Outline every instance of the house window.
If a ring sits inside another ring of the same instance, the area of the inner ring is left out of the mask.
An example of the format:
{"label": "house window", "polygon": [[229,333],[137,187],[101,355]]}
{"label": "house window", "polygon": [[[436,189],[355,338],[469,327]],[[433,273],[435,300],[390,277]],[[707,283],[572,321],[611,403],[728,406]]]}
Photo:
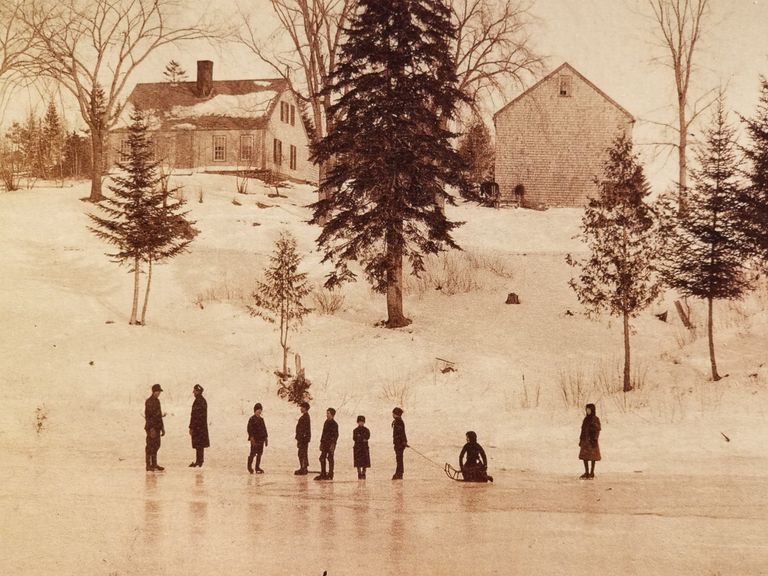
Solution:
{"label": "house window", "polygon": [[240,140],[240,161],[248,161],[250,162],[253,158],[254,139],[253,135],[241,135]]}
{"label": "house window", "polygon": [[564,97],[570,97],[572,89],[572,77],[569,75],[561,75],[559,78],[559,96]]}
{"label": "house window", "polygon": [[290,109],[290,125],[293,126],[295,125],[295,106],[291,104]]}
{"label": "house window", "polygon": [[226,136],[213,136],[213,161],[226,161]]}
{"label": "house window", "polygon": [[290,145],[290,169],[292,170],[296,170],[297,164],[297,150],[296,146],[292,145]]}
{"label": "house window", "polygon": [[273,144],[273,158],[274,164],[278,165],[278,166],[282,164],[282,143],[279,139],[274,139]]}
{"label": "house window", "polygon": [[131,147],[130,142],[127,138],[121,141],[120,150],[119,155],[120,153],[120,162],[127,162],[130,157]]}

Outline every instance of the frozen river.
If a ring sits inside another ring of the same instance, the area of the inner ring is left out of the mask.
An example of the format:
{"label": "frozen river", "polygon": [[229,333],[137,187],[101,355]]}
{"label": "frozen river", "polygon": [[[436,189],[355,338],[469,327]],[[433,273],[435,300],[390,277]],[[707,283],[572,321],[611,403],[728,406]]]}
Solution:
{"label": "frozen river", "polygon": [[354,471],[344,469],[339,481],[319,483],[307,477],[294,477],[287,466],[255,477],[233,467],[194,469],[171,467],[163,473],[146,473],[131,463],[99,458],[54,456],[12,451],[3,458],[0,494],[0,575],[210,575],[273,574],[321,576],[372,574],[392,575],[429,574],[690,574],[705,575],[768,574],[768,482],[765,477],[656,477],[645,474],[599,476],[595,481],[580,481],[571,476],[517,471],[495,472],[495,484],[475,485],[452,482],[426,462],[413,462],[411,477],[395,483],[383,469],[372,470],[367,481],[353,480]]}

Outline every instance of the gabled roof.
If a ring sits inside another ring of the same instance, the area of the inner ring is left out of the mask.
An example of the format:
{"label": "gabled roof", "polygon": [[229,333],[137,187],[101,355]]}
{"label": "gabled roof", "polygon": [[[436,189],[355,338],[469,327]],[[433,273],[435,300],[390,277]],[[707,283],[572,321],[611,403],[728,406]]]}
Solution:
{"label": "gabled roof", "polygon": [[541,85],[566,68],[578,77],[629,118],[631,122],[635,121],[634,117],[624,108],[569,64],[569,63],[565,62],[557,68],[536,83],[527,90],[519,95],[500,109],[494,115],[494,121],[497,116],[526,96],[537,89]]}
{"label": "gabled roof", "polygon": [[290,89],[286,80],[277,79],[213,81],[211,95],[206,97],[197,96],[197,82],[169,82],[137,84],[130,96],[115,129],[128,127],[132,108],[137,107],[148,113],[150,129],[155,130],[233,129],[252,130],[264,127],[281,94]]}

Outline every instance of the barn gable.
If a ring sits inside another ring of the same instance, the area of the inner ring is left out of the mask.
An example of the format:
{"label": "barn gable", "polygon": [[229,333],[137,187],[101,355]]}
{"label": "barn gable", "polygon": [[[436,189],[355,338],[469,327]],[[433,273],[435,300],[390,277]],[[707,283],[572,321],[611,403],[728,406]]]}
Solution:
{"label": "barn gable", "polygon": [[496,154],[495,177],[499,185],[502,202],[516,201],[515,191],[523,191],[523,203],[530,206],[584,206],[597,189],[594,181],[601,176],[607,150],[620,133],[631,135],[634,119],[630,113],[566,62],[503,107],[494,116],[496,131]]}

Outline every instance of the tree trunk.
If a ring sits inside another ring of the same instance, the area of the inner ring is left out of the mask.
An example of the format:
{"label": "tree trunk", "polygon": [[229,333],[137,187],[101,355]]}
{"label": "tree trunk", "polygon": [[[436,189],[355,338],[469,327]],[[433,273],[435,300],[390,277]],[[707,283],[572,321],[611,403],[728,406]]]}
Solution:
{"label": "tree trunk", "polygon": [[91,189],[89,201],[94,202],[98,202],[103,199],[102,190],[102,176],[104,168],[104,136],[101,130],[91,127],[92,162],[91,173]]}
{"label": "tree trunk", "polygon": [[280,343],[283,350],[283,367],[282,372],[285,378],[289,373],[287,368],[288,346],[287,342],[288,338],[288,330],[289,326],[285,317],[285,313],[284,309],[281,310],[280,329]]}
{"label": "tree trunk", "polygon": [[624,341],[624,358],[623,381],[623,391],[627,392],[632,390],[632,386],[630,378],[630,336],[629,315],[625,312],[623,315]]}
{"label": "tree trunk", "polygon": [[134,262],[134,287],[131,314],[129,322],[130,325],[135,325],[137,322],[137,314],[139,295],[140,260],[138,257],[135,257]]}
{"label": "tree trunk", "polygon": [[679,190],[678,207],[678,214],[685,214],[687,203],[687,140],[688,136],[687,131],[688,130],[685,106],[686,102],[685,96],[680,96],[678,104],[679,116],[679,136],[678,155],[679,167],[678,186]]}
{"label": "tree trunk", "polygon": [[148,273],[143,305],[142,307],[141,320],[141,325],[145,325],[145,319],[148,303],[148,301],[152,276],[152,260],[151,257],[148,261]]}
{"label": "tree trunk", "polygon": [[406,326],[410,324],[411,320],[405,317],[403,313],[403,298],[402,294],[403,284],[403,252],[400,238],[394,238],[396,232],[388,232],[387,253],[388,266],[387,273],[387,284],[386,293],[388,317],[386,324],[387,328],[396,328]]}
{"label": "tree trunk", "polygon": [[713,298],[707,298],[708,306],[708,318],[707,322],[708,332],[708,340],[711,368],[712,380],[717,381],[721,379],[718,373],[715,356],[713,333]]}

